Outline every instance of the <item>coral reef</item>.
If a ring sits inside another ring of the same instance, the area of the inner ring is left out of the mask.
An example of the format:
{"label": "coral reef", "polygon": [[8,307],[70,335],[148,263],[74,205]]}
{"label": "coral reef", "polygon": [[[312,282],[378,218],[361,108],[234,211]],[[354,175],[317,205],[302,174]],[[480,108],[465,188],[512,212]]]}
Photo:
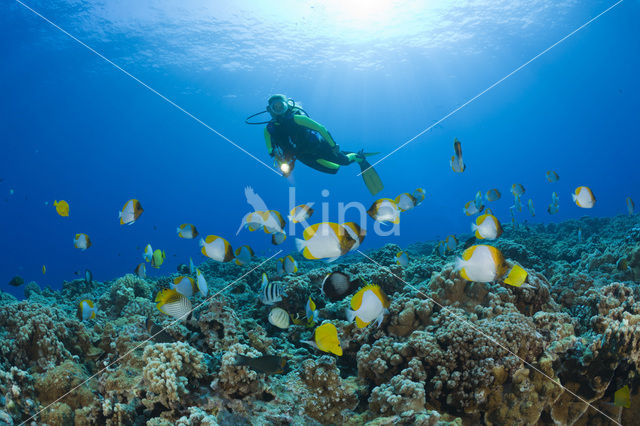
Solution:
{"label": "coral reef", "polygon": [[[172,278],[143,279],[131,274],[106,282],[69,281],[57,292],[30,282],[21,301],[0,292],[0,423],[35,422],[39,424],[111,425],[322,424],[370,425],[555,424],[635,424],[639,405],[640,323],[640,228],[637,217],[586,218],[557,224],[506,226],[505,233],[495,244],[510,262],[519,262],[528,272],[526,284],[518,288],[503,284],[467,282],[454,269],[454,259],[464,248],[439,256],[434,241],[401,248],[393,243],[366,253],[372,260],[356,254],[329,265],[296,257],[300,272],[276,277],[273,262],[258,270],[210,261],[199,266],[212,289],[235,284],[193,312],[193,317],[177,322],[156,310],[153,295]],[[335,270],[380,286],[391,302],[379,328],[375,323],[361,329],[344,319],[350,298],[331,303],[319,289],[325,274]],[[257,295],[263,270],[285,291],[279,306],[294,316],[304,316],[306,300],[312,296],[322,320],[335,324],[343,353],[340,358],[300,342],[312,339],[315,324],[298,321],[285,330],[270,325],[266,317],[273,306],[262,305]],[[282,356],[285,371],[262,370],[238,364],[239,355],[254,358]],[[84,297],[97,301],[97,317],[83,322],[76,319],[77,302]],[[632,409],[614,406],[614,392],[626,385],[631,389]],[[150,336],[146,318],[166,329],[160,342]],[[410,262],[405,268],[395,263],[395,254],[402,249],[409,253]]]}

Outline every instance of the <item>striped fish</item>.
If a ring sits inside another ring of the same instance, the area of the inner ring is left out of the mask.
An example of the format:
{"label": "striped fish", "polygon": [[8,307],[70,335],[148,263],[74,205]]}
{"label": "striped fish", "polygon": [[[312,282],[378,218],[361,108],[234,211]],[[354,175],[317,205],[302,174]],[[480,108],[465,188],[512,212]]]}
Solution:
{"label": "striped fish", "polygon": [[276,307],[272,309],[268,317],[268,321],[273,325],[279,328],[283,329],[287,329],[290,323],[289,320],[289,315],[284,309]]}
{"label": "striped fish", "polygon": [[263,304],[270,305],[274,304],[282,300],[282,295],[283,293],[281,288],[278,284],[273,282],[269,282],[267,278],[266,273],[263,273],[262,278],[262,282],[260,290],[260,300]]}
{"label": "striped fish", "polygon": [[157,309],[161,312],[174,318],[182,320],[187,320],[187,318],[190,314],[192,310],[192,305],[188,298],[176,291],[176,289],[166,289],[159,292],[156,296],[155,300]]}

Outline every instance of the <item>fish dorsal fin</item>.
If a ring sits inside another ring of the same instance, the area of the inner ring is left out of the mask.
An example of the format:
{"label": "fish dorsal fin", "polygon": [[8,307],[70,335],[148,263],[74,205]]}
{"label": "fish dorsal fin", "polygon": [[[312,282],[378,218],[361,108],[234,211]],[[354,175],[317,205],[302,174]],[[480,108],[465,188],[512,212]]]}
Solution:
{"label": "fish dorsal fin", "polygon": [[389,307],[389,302],[381,287],[379,285],[373,284],[368,284],[362,289],[365,290],[369,290],[373,292],[380,301],[382,305],[386,308]]}
{"label": "fish dorsal fin", "polygon": [[303,234],[303,238],[304,240],[308,240],[312,238],[315,234],[322,223],[319,223],[311,225],[304,230]]}
{"label": "fish dorsal fin", "polygon": [[368,289],[368,285],[358,291],[351,299],[351,306],[352,310],[356,311],[360,309],[364,292]]}
{"label": "fish dorsal fin", "polygon": [[462,255],[463,260],[467,261],[471,259],[475,250],[478,246],[472,246],[470,247],[464,251]]}

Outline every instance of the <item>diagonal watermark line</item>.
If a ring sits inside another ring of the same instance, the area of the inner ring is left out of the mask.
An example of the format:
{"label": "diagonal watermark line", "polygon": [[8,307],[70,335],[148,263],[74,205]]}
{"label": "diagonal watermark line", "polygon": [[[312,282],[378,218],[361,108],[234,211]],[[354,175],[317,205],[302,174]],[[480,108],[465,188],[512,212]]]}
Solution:
{"label": "diagonal watermark line", "polygon": [[74,387],[63,395],[43,408],[21,423],[20,426],[25,424],[36,417],[41,413],[46,410],[54,404],[58,402],[74,391],[88,382],[92,379],[106,370],[151,340],[169,327],[181,321],[184,317],[188,317],[188,315],[209,302],[209,301],[229,288],[246,276],[266,263],[282,252],[282,250],[280,250],[220,290],[196,306],[188,313],[184,314],[167,325],[145,340],[141,342],[136,346],[117,358],[117,359],[98,371],[81,383]]}
{"label": "diagonal watermark line", "polygon": [[[389,269],[391,274],[406,285],[440,307],[444,311],[449,313],[458,320],[462,321],[466,325],[509,353],[517,358],[529,367],[542,375],[561,388],[613,422],[621,426],[621,423],[617,421],[599,409],[594,406],[578,395],[564,386],[559,381],[556,381],[551,377],[513,352],[493,337],[482,330],[469,320],[457,314],[447,307],[438,302],[414,286],[408,283]],[[367,255],[360,250],[357,250],[361,255],[375,264],[383,268],[383,266]]]}
{"label": "diagonal watermark line", "polygon": [[70,38],[89,50],[108,63],[147,89],[203,126],[238,149],[246,154],[270,170],[279,175],[281,174],[276,170],[224,135],[204,122],[200,119],[179,105],[147,84],[124,69],[94,49],[59,26],[26,4],[19,0],[14,0],[19,4],[39,17],[63,33]]}
{"label": "diagonal watermark line", "polygon": [[484,90],[468,100],[464,103],[456,108],[434,123],[423,130],[415,136],[411,138],[377,161],[356,175],[359,176],[409,144],[423,135],[433,128],[489,91],[546,53],[596,20],[624,1],[625,0],[620,0],[570,33],[535,56],[511,72],[494,83]]}

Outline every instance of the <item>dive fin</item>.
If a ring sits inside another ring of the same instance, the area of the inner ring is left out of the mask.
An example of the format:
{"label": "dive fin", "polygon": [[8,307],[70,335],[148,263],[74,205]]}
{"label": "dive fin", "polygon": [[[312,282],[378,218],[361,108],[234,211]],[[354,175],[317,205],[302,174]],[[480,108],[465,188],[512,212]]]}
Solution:
{"label": "dive fin", "polygon": [[363,158],[359,163],[361,170],[362,177],[366,186],[370,192],[374,196],[383,190],[384,186],[378,174],[372,166]]}

